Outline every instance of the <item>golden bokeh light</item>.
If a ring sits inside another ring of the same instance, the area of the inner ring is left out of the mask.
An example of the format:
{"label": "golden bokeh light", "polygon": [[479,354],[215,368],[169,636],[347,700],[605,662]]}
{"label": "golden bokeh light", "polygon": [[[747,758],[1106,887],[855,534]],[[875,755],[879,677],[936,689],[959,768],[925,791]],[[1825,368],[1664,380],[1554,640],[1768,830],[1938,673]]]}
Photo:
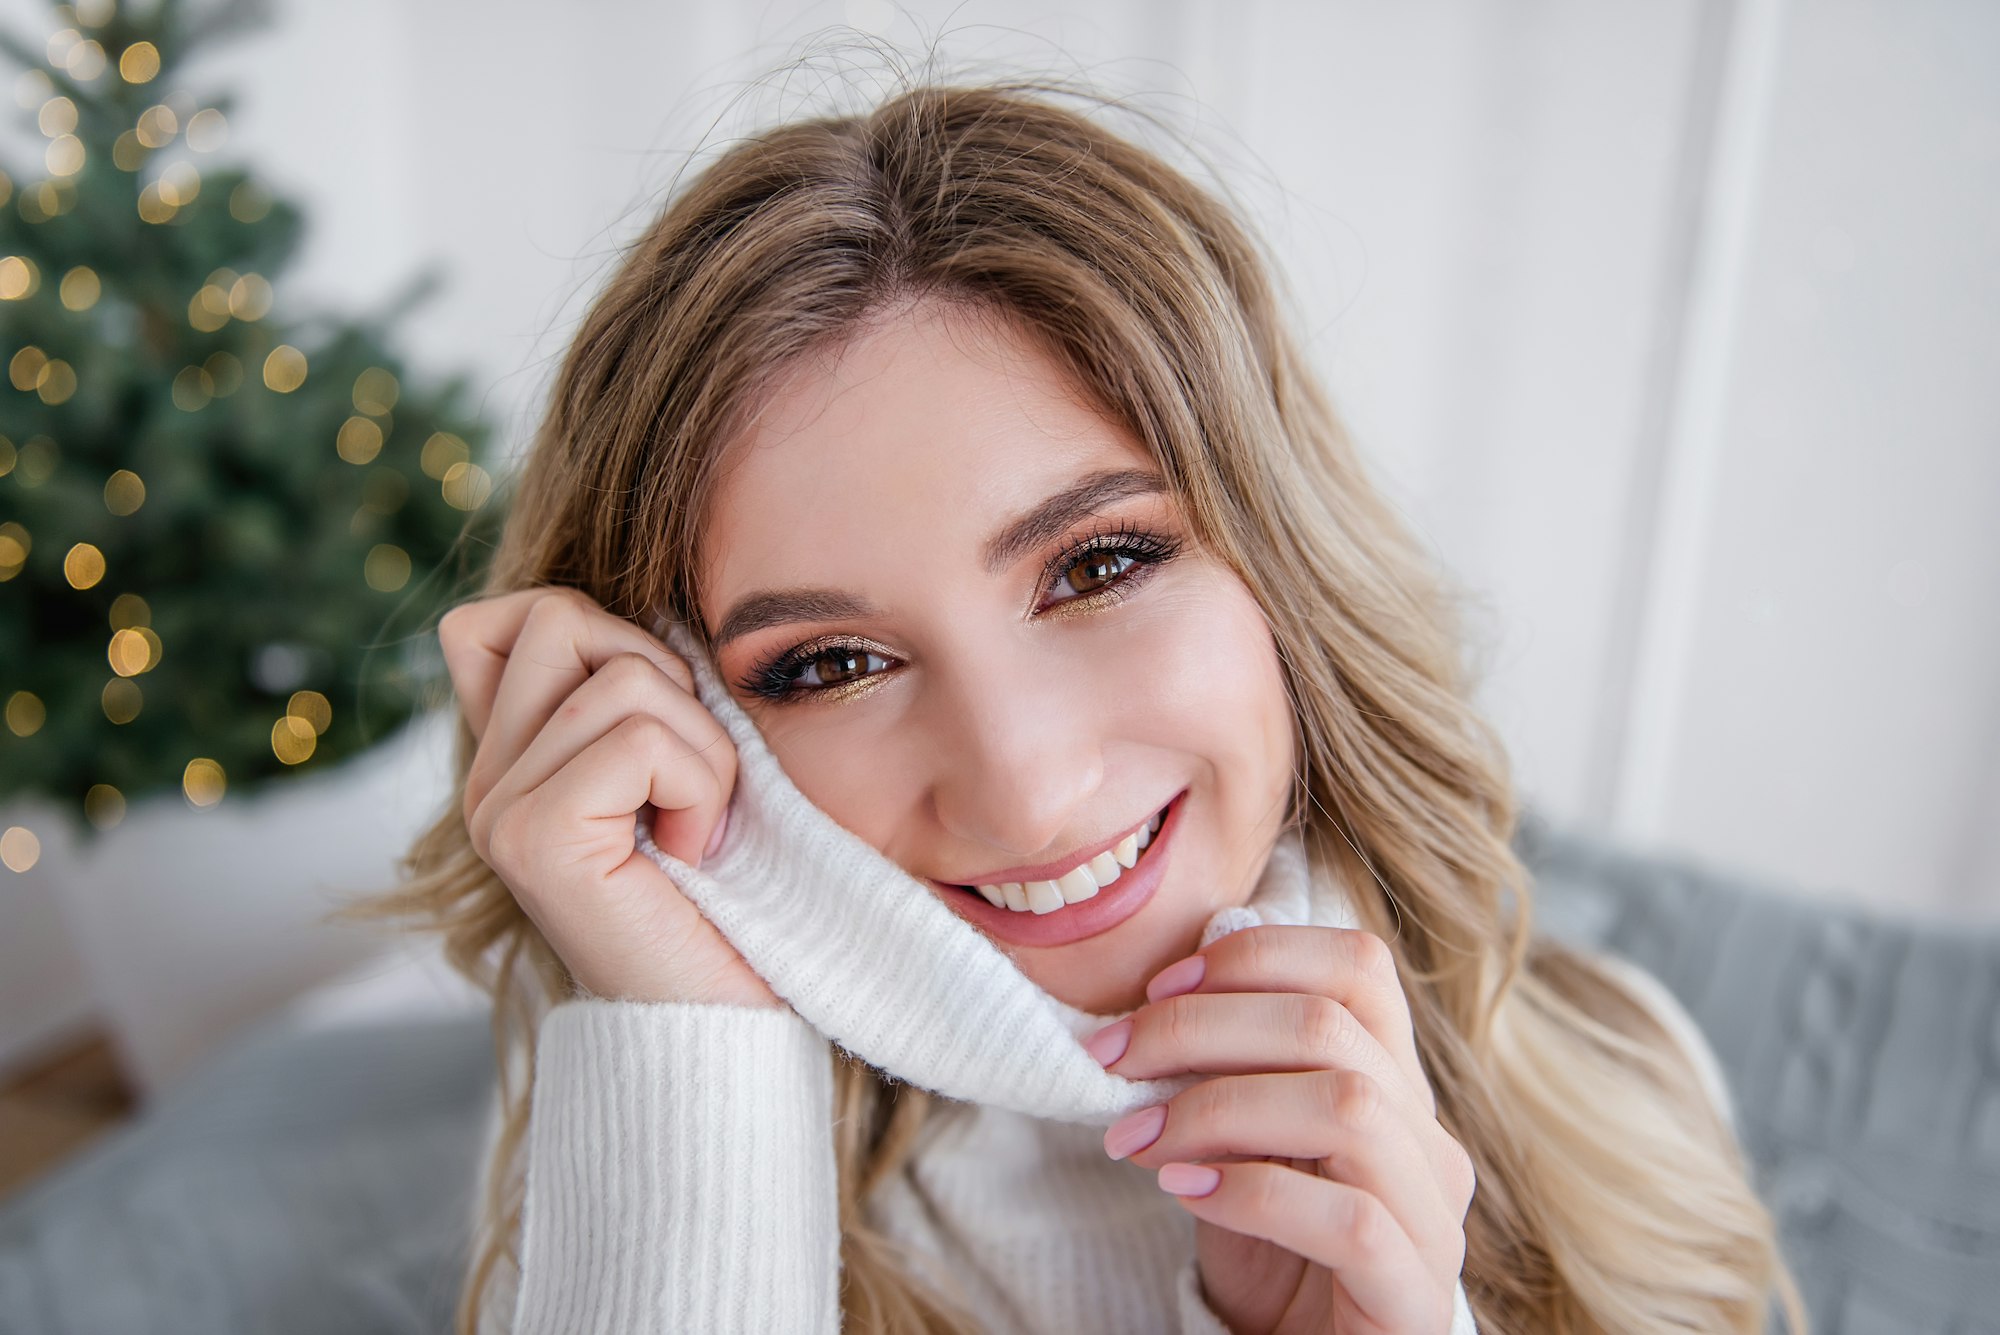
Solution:
{"label": "golden bokeh light", "polygon": [[199,152],[209,152],[218,149],[226,141],[228,128],[226,118],[220,110],[213,108],[205,108],[190,118],[185,131],[185,139],[190,149]]}
{"label": "golden bokeh light", "polygon": [[17,522],[9,521],[0,524],[0,581],[13,578],[24,566],[33,543],[28,530]]}
{"label": "golden bokeh light", "polygon": [[107,648],[107,659],[113,671],[122,677],[133,677],[150,670],[159,663],[163,647],[158,635],[149,626],[139,625],[119,629],[112,635]]}
{"label": "golden bokeh light", "polygon": [[352,392],[352,401],[357,411],[372,416],[382,416],[390,413],[399,399],[400,387],[396,376],[385,368],[371,366],[357,376]]}
{"label": "golden bokeh light", "polygon": [[260,275],[252,273],[237,278],[229,288],[228,305],[231,314],[238,319],[248,321],[260,319],[269,312],[273,303],[273,293],[270,283]]}
{"label": "golden bokeh light", "polygon": [[267,216],[274,202],[274,198],[267,189],[257,182],[246,180],[234,187],[229,195],[228,208],[231,217],[241,223],[256,223]]}
{"label": "golden bokeh light", "polygon": [[182,368],[176,375],[172,384],[171,395],[176,406],[187,412],[195,412],[207,406],[214,396],[214,387],[212,378],[204,367],[191,365]]}
{"label": "golden bokeh light", "polygon": [[14,388],[25,392],[34,390],[49,360],[46,354],[37,346],[30,344],[22,346],[9,361],[9,379]]}
{"label": "golden bokeh light", "polygon": [[139,41],[125,48],[119,57],[118,66],[120,76],[127,82],[135,85],[147,83],[158,75],[161,65],[158,49],[151,41]]}
{"label": "golden bokeh light", "polygon": [[125,172],[135,172],[142,167],[151,151],[142,142],[136,130],[129,129],[122,132],[115,140],[111,152],[114,165]]}
{"label": "golden bokeh light", "polygon": [[364,578],[369,587],[379,592],[396,592],[406,585],[411,573],[411,562],[407,551],[393,544],[384,543],[373,546],[364,561]]}
{"label": "golden bokeh light", "polygon": [[114,724],[122,725],[130,722],[140,714],[143,703],[143,693],[137,682],[121,677],[116,677],[106,683],[101,693],[101,707],[107,719]]}
{"label": "golden bokeh light", "polygon": [[73,133],[78,125],[78,112],[75,102],[67,96],[58,95],[45,100],[39,109],[37,117],[38,128],[44,136],[52,139]]}
{"label": "golden bokeh light", "polygon": [[274,722],[271,732],[271,745],[276,758],[286,765],[297,765],[310,758],[316,748],[317,735],[307,720],[288,714]]}
{"label": "golden bokeh light", "polygon": [[223,350],[218,350],[205,359],[201,366],[209,373],[212,391],[216,397],[227,397],[240,388],[245,378],[242,362],[233,354]]}
{"label": "golden bokeh light", "polygon": [[78,312],[89,310],[101,297],[101,282],[94,270],[87,266],[77,265],[66,272],[59,286],[59,298],[66,309]]}
{"label": "golden bokeh light", "polygon": [[53,67],[63,67],[73,49],[84,40],[81,33],[74,27],[65,27],[51,34],[47,41],[46,49],[47,63]]}
{"label": "golden bokeh light", "polygon": [[184,769],[182,783],[184,794],[194,806],[204,808],[213,806],[222,799],[227,784],[223,768],[217,761],[206,757],[198,757],[189,761]]}
{"label": "golden bokeh light", "polygon": [[0,256],[0,300],[19,300],[29,296],[39,289],[39,271],[31,259],[18,255]]}
{"label": "golden bokeh light", "polygon": [[146,148],[155,149],[166,146],[179,131],[179,120],[175,112],[165,104],[155,104],[141,113],[135,126],[140,141]]}
{"label": "golden bokeh light", "polygon": [[25,690],[17,690],[8,698],[4,713],[7,726],[16,736],[27,737],[40,730],[45,721],[46,713],[45,705],[37,695]]}
{"label": "golden bokeh light", "polygon": [[111,514],[121,517],[129,516],[142,506],[147,495],[144,481],[134,472],[128,469],[119,469],[107,479],[103,493],[104,503]]}
{"label": "golden bokeh light", "polygon": [[16,82],[16,103],[24,109],[32,108],[55,94],[54,84],[45,71],[37,68],[30,68],[22,73]]}
{"label": "golden bokeh light", "polygon": [[59,453],[53,440],[45,435],[37,435],[24,442],[18,453],[17,469],[22,487],[33,488],[46,481],[54,473]]}
{"label": "golden bokeh light", "polygon": [[161,199],[176,209],[190,204],[199,194],[201,183],[199,171],[191,164],[184,161],[177,161],[166,167],[156,182]]}
{"label": "golden bokeh light", "polygon": [[136,208],[143,222],[158,224],[167,223],[178,211],[177,207],[164,201],[158,182],[145,184],[137,197]]}
{"label": "golden bokeh light", "polygon": [[300,719],[308,724],[316,736],[325,733],[331,722],[331,704],[322,693],[308,689],[294,692],[287,704],[287,715]]}
{"label": "golden bokeh light", "polygon": [[352,416],[344,421],[337,435],[336,449],[340,457],[351,464],[364,465],[374,461],[385,442],[379,425],[368,417]]}
{"label": "golden bokeh light", "polygon": [[85,40],[72,47],[64,63],[65,70],[75,79],[81,82],[88,82],[97,78],[105,71],[108,61],[102,45],[94,40]]}
{"label": "golden bokeh light", "polygon": [[292,393],[304,384],[308,368],[306,357],[300,350],[288,344],[279,344],[267,357],[264,363],[263,376],[266,386],[278,393]]}
{"label": "golden bokeh light", "polygon": [[126,810],[126,801],[121,791],[110,784],[96,783],[87,790],[84,801],[85,817],[98,829],[109,829],[122,821]]}
{"label": "golden bokeh light", "polygon": [[451,433],[441,431],[432,433],[420,450],[420,466],[425,474],[440,481],[455,463],[469,462],[469,448],[462,439]]}
{"label": "golden bokeh light", "polygon": [[105,573],[105,559],[100,549],[91,543],[77,543],[70,548],[64,558],[64,575],[71,586],[80,590],[92,588],[101,581]]}
{"label": "golden bokeh light", "polygon": [[478,510],[486,501],[492,492],[492,481],[487,472],[476,464],[462,462],[451,465],[441,482],[443,499],[452,507],[465,511]]}
{"label": "golden bokeh light", "polygon": [[109,624],[114,630],[142,627],[150,624],[150,606],[143,597],[129,592],[117,596],[111,604],[108,615]]}
{"label": "golden bokeh light", "polygon": [[187,316],[190,326],[200,332],[214,332],[226,325],[231,316],[227,290],[211,282],[200,287],[188,301]]}
{"label": "golden bokeh light", "polygon": [[40,848],[39,838],[30,830],[21,826],[11,826],[0,834],[0,863],[16,873],[24,873],[33,868],[39,860]]}
{"label": "golden bokeh light", "polygon": [[57,358],[45,362],[36,378],[35,389],[38,395],[44,402],[53,406],[67,401],[76,392],[77,380],[74,370],[68,362]]}
{"label": "golden bokeh light", "polygon": [[62,177],[74,176],[82,170],[87,156],[83,142],[75,135],[63,135],[52,141],[45,150],[45,166],[51,175]]}

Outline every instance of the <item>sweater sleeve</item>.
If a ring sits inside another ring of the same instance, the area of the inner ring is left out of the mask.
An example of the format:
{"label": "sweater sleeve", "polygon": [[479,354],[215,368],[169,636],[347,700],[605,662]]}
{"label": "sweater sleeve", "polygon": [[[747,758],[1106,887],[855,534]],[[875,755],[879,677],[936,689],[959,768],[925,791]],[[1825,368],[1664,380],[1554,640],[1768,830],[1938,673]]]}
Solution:
{"label": "sweater sleeve", "polygon": [[[1198,1261],[1191,1257],[1178,1272],[1177,1293],[1179,1317],[1179,1335],[1232,1335],[1229,1329],[1208,1305],[1203,1294]],[[1453,1316],[1447,1335],[1479,1335],[1461,1280],[1455,1285]]]}
{"label": "sweater sleeve", "polygon": [[832,1052],[827,1042],[793,1011],[700,1003],[642,1003],[582,997],[552,1007],[540,1024],[527,1144],[515,1335],[640,1335],[648,1331],[835,1333],[839,1327],[839,1235],[832,1135]]}

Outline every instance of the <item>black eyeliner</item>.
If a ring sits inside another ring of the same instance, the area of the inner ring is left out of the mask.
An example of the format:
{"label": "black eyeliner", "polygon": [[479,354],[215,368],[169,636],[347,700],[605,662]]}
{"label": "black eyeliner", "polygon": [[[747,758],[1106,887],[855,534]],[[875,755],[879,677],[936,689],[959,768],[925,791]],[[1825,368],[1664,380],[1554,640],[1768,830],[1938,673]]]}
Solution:
{"label": "black eyeliner", "polygon": [[[1059,601],[1056,605],[1120,601],[1127,591],[1184,550],[1182,541],[1124,524],[1102,527],[1062,549],[1045,564],[1037,588],[1044,591],[1059,577],[1096,550],[1138,558],[1138,563],[1121,572],[1109,583],[1096,590]],[[845,694],[862,684],[865,678],[826,687],[797,687],[797,677],[817,659],[842,649],[889,658],[887,653],[848,637],[828,636],[803,642],[750,669],[737,684],[739,690],[774,703],[789,703],[819,695]]]}

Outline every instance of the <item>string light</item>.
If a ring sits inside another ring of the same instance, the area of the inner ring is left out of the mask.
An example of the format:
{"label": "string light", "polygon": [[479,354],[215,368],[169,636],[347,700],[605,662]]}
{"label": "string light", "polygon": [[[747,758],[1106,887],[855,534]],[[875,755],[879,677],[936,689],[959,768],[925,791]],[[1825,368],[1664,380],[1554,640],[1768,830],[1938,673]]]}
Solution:
{"label": "string light", "polygon": [[34,867],[39,860],[40,846],[39,839],[31,830],[21,826],[12,826],[0,834],[0,863],[16,873],[25,873]]}
{"label": "string light", "polygon": [[59,287],[59,298],[66,309],[79,312],[87,310],[95,304],[101,295],[101,283],[95,271],[83,264],[73,267],[64,274]]}
{"label": "string light", "polygon": [[4,713],[7,726],[17,736],[26,737],[38,732],[46,719],[46,707],[38,696],[28,690],[17,690],[8,699]]}
{"label": "string light", "polygon": [[109,829],[122,821],[126,808],[126,801],[121,791],[110,784],[98,783],[92,785],[85,794],[84,809],[86,818],[99,830]]}
{"label": "string light", "polygon": [[183,791],[189,802],[197,808],[209,808],[220,802],[226,789],[226,780],[223,767],[211,757],[196,757],[188,762],[183,771],[182,782]]}
{"label": "string light", "polygon": [[119,469],[112,474],[105,484],[103,496],[107,510],[115,516],[124,517],[136,512],[145,502],[146,490],[143,480],[134,472],[128,469]]}
{"label": "string light", "polygon": [[128,83],[137,85],[149,82],[158,75],[161,65],[158,49],[152,42],[143,40],[126,47],[120,55],[118,65],[120,76]]}
{"label": "string light", "polygon": [[304,385],[307,373],[307,359],[301,351],[288,344],[280,344],[267,357],[264,364],[263,375],[266,386],[276,392],[288,394]]}
{"label": "string light", "polygon": [[64,557],[64,575],[72,587],[81,590],[92,588],[103,579],[105,571],[105,559],[100,549],[89,543],[77,543],[71,547]]}
{"label": "string light", "polygon": [[411,571],[411,563],[408,553],[398,545],[383,543],[372,547],[364,562],[364,578],[369,587],[379,592],[396,592],[407,584]]}

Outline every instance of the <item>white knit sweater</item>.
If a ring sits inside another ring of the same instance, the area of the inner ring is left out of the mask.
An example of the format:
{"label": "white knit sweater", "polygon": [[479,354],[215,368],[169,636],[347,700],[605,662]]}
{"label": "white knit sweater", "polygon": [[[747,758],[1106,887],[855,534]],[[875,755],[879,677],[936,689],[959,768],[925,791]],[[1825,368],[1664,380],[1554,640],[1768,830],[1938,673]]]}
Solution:
{"label": "white knit sweater", "polygon": [[[904,1169],[869,1199],[870,1219],[908,1249],[911,1265],[995,1332],[1227,1332],[1200,1293],[1193,1217],[1140,1166],[1104,1155],[1101,1128],[1129,1111],[1166,1098],[1203,1077],[1136,1082],[1104,1071],[1077,1040],[1119,1016],[1087,1014],[1049,995],[928,889],[807,801],[790,782],[692,638],[676,625],[665,638],[694,666],[701,699],[735,739],[740,767],[725,845],[698,870],[656,848],[640,813],[637,841],[787,1003],[787,1009],[569,998],[541,1020],[526,1155],[520,1273],[499,1276],[481,1330],[496,1335],[638,1335],[642,1332],[837,1332],[840,1324],[836,1173],[832,1146],[834,1045],[943,1098]],[[1260,922],[1357,924],[1343,888],[1313,882],[1296,831],[1280,840],[1247,906],[1215,914],[1202,941]],[[1628,965],[1624,972],[1696,1057],[1719,1105],[1728,1109],[1721,1074],[1691,1021],[1659,983]],[[1476,1333],[1461,1284],[1450,1335]]]}

